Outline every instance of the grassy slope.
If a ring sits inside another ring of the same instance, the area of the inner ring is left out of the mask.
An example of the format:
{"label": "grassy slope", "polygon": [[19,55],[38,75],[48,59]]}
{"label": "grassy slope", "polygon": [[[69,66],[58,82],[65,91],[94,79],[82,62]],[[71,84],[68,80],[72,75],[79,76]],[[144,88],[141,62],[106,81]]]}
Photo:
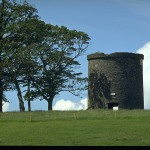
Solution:
{"label": "grassy slope", "polygon": [[36,145],[62,146],[66,145],[71,146],[78,146],[76,145],[85,146],[119,146],[130,146],[128,145],[139,146],[150,145],[150,110],[117,110],[115,119],[115,112],[112,110],[90,110],[86,111],[66,111],[38,112],[26,112],[22,113],[20,112],[16,112],[0,113],[0,145]]}

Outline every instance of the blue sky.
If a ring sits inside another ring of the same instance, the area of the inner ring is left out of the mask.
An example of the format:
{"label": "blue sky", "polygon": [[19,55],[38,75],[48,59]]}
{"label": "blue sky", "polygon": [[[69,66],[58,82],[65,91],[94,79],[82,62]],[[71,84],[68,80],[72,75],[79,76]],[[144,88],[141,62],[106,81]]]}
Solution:
{"label": "blue sky", "polygon": [[[69,28],[69,29],[73,29],[87,33],[91,39],[90,44],[85,54],[78,59],[81,64],[81,68],[79,70],[84,74],[82,75],[88,77],[88,68],[87,55],[98,51],[106,53],[121,52],[131,52],[135,53],[141,50],[140,52],[146,54],[150,51],[149,46],[147,46],[143,51],[143,47],[150,42],[150,0],[27,0],[33,7],[37,8],[39,16],[41,17],[41,20],[54,25],[65,26]],[[67,93],[62,93],[55,98],[53,104],[54,104],[60,99],[73,101],[74,102],[78,102],[82,99]],[[9,106],[10,110],[17,109],[19,105],[17,99],[15,92],[9,92],[6,96],[10,99],[11,102]],[[43,109],[47,110],[47,102],[36,102],[32,105],[32,109]],[[150,102],[147,101],[146,106],[150,108]],[[87,91],[86,91],[83,98],[87,98]],[[149,57],[148,57],[146,62],[150,62]]]}

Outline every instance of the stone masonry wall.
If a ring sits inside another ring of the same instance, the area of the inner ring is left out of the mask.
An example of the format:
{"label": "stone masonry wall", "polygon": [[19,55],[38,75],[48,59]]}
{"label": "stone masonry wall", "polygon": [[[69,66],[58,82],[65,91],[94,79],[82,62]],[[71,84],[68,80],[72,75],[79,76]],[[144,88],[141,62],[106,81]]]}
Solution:
{"label": "stone masonry wall", "polygon": [[[144,56],[141,54],[130,53],[122,52],[123,53],[118,52],[120,53],[115,53],[109,54],[99,53],[91,54],[87,56],[88,62],[88,75],[89,77],[91,73],[95,71],[100,74],[103,73],[107,78],[111,85],[110,86],[110,96],[112,92],[112,94],[111,99],[107,99],[101,97],[102,101],[105,101],[105,108],[109,107],[108,106],[108,102],[116,102],[118,103],[120,108],[127,109],[144,109],[143,78],[143,62]],[[95,98],[91,96],[93,96],[95,91],[90,92],[92,91],[91,90],[89,86],[88,93],[88,106],[90,107],[91,103],[93,102],[90,100]],[[90,83],[91,78],[90,77],[89,84],[92,84]]]}

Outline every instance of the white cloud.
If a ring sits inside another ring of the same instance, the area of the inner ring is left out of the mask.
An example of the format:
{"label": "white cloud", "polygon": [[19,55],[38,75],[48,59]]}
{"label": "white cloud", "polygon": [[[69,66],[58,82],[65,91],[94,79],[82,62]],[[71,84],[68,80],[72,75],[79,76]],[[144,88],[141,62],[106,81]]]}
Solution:
{"label": "white cloud", "polygon": [[3,104],[2,108],[3,112],[5,112],[9,111],[9,104],[10,103],[6,102],[1,103]]}
{"label": "white cloud", "polygon": [[143,54],[144,55],[143,66],[143,73],[144,89],[144,108],[146,109],[150,109],[150,87],[149,89],[150,83],[150,42],[149,42],[144,45],[144,46],[137,50],[137,53]]}
{"label": "white cloud", "polygon": [[62,99],[58,100],[54,106],[53,105],[53,110],[83,110],[87,109],[87,98],[83,99],[78,102],[73,102],[70,100],[66,100]]}

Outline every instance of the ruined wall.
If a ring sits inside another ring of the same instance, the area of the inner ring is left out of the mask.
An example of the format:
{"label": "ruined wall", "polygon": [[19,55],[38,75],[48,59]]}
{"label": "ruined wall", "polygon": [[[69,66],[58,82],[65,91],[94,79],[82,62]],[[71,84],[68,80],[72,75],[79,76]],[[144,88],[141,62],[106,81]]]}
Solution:
{"label": "ruined wall", "polygon": [[89,107],[94,104],[99,108],[108,108],[108,103],[118,103],[120,108],[129,109],[144,109],[143,78],[143,62],[144,56],[141,54],[130,53],[122,52],[118,52],[116,53],[109,54],[99,53],[91,54],[87,56],[88,64],[88,75],[89,79],[88,96],[88,107]]}

